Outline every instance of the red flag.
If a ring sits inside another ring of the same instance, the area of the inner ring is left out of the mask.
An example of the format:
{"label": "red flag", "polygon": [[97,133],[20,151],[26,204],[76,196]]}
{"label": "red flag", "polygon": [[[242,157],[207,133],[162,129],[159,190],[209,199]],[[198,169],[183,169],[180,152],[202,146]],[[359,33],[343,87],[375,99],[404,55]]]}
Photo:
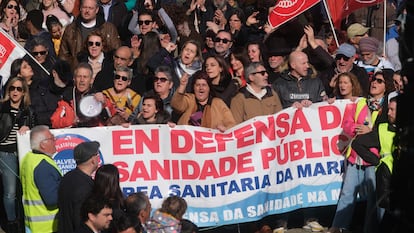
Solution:
{"label": "red flag", "polygon": [[335,26],[335,28],[340,28],[341,22],[342,19],[346,17],[353,12],[361,8],[367,7],[381,3],[384,0],[326,0],[328,7],[333,23]]}
{"label": "red flag", "polygon": [[26,53],[26,50],[20,46],[20,44],[13,39],[5,32],[0,28],[0,74],[2,77],[0,85],[4,86],[10,75],[10,72],[11,64],[15,59],[23,57]]}
{"label": "red flag", "polygon": [[269,14],[268,20],[270,25],[272,28],[276,28],[287,22],[310,8],[320,1],[321,0],[279,0],[276,5],[275,7]]}

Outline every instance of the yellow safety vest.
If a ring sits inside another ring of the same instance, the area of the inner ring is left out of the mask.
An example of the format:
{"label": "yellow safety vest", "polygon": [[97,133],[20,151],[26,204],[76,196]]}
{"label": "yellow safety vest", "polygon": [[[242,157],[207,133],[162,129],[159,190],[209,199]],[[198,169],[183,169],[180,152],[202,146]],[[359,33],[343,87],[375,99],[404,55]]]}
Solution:
{"label": "yellow safety vest", "polygon": [[380,161],[380,165],[381,163],[385,163],[392,175],[393,167],[393,158],[392,153],[394,149],[394,147],[393,140],[396,133],[388,130],[388,123],[380,123],[378,127],[379,140],[381,149],[380,152],[381,157]]}
{"label": "yellow safety vest", "polygon": [[[362,98],[358,100],[354,117],[354,120],[356,123],[362,110],[367,104],[366,100],[367,100],[366,98]],[[376,120],[376,119],[378,115],[378,111],[374,111],[370,114],[371,116],[371,124],[373,125]],[[346,154],[346,158],[348,158],[350,156],[352,149],[349,145]],[[352,141],[348,144],[351,145]],[[370,111],[369,109],[368,111]]]}
{"label": "yellow safety vest", "polygon": [[57,231],[57,217],[58,209],[57,205],[55,206],[46,206],[42,199],[38,189],[35,183],[34,176],[34,170],[42,160],[44,160],[54,167],[60,172],[59,168],[53,159],[46,155],[29,152],[24,158],[22,162],[20,170],[21,174],[21,179],[23,190],[23,204],[25,216],[25,222],[26,226],[30,229],[32,233],[48,233]]}

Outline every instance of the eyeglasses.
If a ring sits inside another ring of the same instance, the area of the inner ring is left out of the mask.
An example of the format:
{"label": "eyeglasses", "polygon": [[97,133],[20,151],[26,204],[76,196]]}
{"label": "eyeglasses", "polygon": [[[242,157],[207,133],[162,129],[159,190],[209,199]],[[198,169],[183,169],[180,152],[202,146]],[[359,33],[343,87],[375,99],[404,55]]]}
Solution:
{"label": "eyeglasses", "polygon": [[374,77],[372,77],[371,82],[374,82],[375,81],[380,84],[385,83],[385,80]]}
{"label": "eyeglasses", "polygon": [[23,92],[23,88],[21,87],[14,86],[10,86],[9,88],[9,92],[11,92],[17,90],[19,92]]}
{"label": "eyeglasses", "polygon": [[154,77],[154,82],[156,82],[160,81],[164,83],[165,82],[169,80],[168,78],[164,77]]}
{"label": "eyeglasses", "polygon": [[42,140],[41,141],[41,142],[50,140],[55,141],[56,139],[56,137],[55,136],[51,136],[53,137],[46,138]]}
{"label": "eyeglasses", "polygon": [[268,72],[265,70],[261,71],[259,71],[251,73],[253,75],[257,74],[261,74],[263,76]]}
{"label": "eyeglasses", "polygon": [[41,51],[37,52],[32,52],[33,56],[37,56],[41,55],[42,56],[46,55],[47,51]]}
{"label": "eyeglasses", "polygon": [[339,60],[343,59],[345,61],[349,61],[350,57],[348,57],[342,54],[337,54],[335,58],[335,60]]}
{"label": "eyeglasses", "polygon": [[95,45],[95,46],[100,47],[102,43],[101,42],[97,42],[89,41],[87,43],[89,47],[91,47]]}
{"label": "eyeglasses", "polygon": [[146,24],[144,25],[148,25],[153,21],[149,20],[138,20],[138,24],[141,25]]}
{"label": "eyeglasses", "polygon": [[128,79],[128,77],[124,76],[123,76],[116,74],[114,77],[115,80],[122,79],[122,81],[127,81]]}
{"label": "eyeglasses", "polygon": [[12,4],[8,5],[7,6],[8,9],[13,9],[13,8],[17,11],[19,11],[19,6],[15,5],[10,5]]}
{"label": "eyeglasses", "polygon": [[226,44],[230,42],[231,42],[231,40],[224,38],[219,38],[217,37],[212,40],[217,43],[221,41],[222,43]]}

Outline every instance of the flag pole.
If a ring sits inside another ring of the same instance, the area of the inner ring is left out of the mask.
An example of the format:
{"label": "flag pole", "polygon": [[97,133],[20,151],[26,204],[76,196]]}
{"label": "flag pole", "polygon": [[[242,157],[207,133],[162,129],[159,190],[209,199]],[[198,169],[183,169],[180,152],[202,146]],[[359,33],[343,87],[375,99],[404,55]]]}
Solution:
{"label": "flag pole", "polygon": [[330,12],[328,8],[328,6],[326,2],[326,0],[323,0],[324,7],[327,14],[330,26],[333,33],[333,36],[335,40],[337,47],[339,47],[339,44],[335,29],[332,21],[332,16],[331,18]]}
{"label": "flag pole", "polygon": [[12,37],[7,33],[0,27],[1,33],[5,36],[11,41],[12,41],[15,46],[18,47],[24,51],[31,59],[37,63],[48,76],[50,76],[50,72],[33,57],[30,52],[29,52],[22,46]]}
{"label": "flag pole", "polygon": [[386,57],[386,39],[387,23],[387,6],[386,1],[383,1],[384,7],[383,5],[384,10],[383,21],[384,19],[383,25],[384,23],[383,27],[384,29],[383,36],[383,56]]}

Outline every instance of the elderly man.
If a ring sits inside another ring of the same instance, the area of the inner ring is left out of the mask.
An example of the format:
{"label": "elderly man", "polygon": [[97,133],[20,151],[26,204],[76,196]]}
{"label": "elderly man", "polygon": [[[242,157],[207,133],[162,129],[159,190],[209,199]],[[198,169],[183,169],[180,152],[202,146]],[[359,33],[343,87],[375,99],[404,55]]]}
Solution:
{"label": "elderly man", "polygon": [[369,76],[369,77],[373,77],[372,76],[376,70],[377,69],[382,69],[386,68],[394,70],[394,68],[390,61],[389,61],[385,58],[378,55],[379,52],[380,42],[379,40],[373,37],[363,37],[359,42],[359,46],[361,59],[357,63],[357,65],[365,69]]}
{"label": "elderly man", "polygon": [[363,26],[362,24],[358,23],[353,23],[355,24],[351,24],[347,29],[347,32],[348,42],[357,48],[359,47],[359,41],[364,37],[368,37],[369,28]]}
{"label": "elderly man", "polygon": [[74,157],[77,167],[64,175],[59,186],[58,207],[59,207],[58,222],[58,233],[73,233],[79,226],[81,222],[80,216],[82,204],[92,191],[94,182],[92,176],[98,167],[100,162],[99,155],[99,142],[93,141],[89,142],[83,142],[77,145],[74,149]]}
{"label": "elderly man", "polygon": [[325,90],[329,97],[333,97],[333,91],[336,81],[338,74],[346,72],[351,72],[357,77],[361,87],[363,91],[363,96],[367,96],[369,89],[369,78],[367,73],[364,68],[359,66],[354,63],[356,59],[356,50],[354,46],[348,43],[342,43],[339,47],[336,53],[335,60],[335,64],[332,65],[330,69],[326,69],[320,73],[320,78],[324,84]]}
{"label": "elderly man", "polygon": [[[103,126],[110,117],[116,113],[116,109],[108,98],[101,92],[96,92],[92,87],[94,80],[92,76],[93,73],[92,68],[88,63],[79,63],[74,72],[74,79],[75,89],[71,88],[66,89],[63,94],[63,99],[58,102],[58,107],[51,118],[52,126],[54,128],[77,127],[90,127]],[[95,100],[101,104],[99,105],[88,104],[89,108],[82,111],[80,107],[81,101],[83,98],[93,95]]]}
{"label": "elderly man", "polygon": [[34,127],[30,133],[30,144],[32,151],[26,154],[21,163],[20,172],[23,191],[23,205],[25,216],[25,224],[29,231],[33,233],[57,232],[57,217],[58,209],[57,205],[58,199],[58,188],[62,177],[61,172],[52,157],[56,152],[55,141],[55,137],[50,131],[48,126],[42,125]]}
{"label": "elderly man", "polygon": [[112,23],[106,22],[102,16],[98,15],[99,7],[97,0],[83,0],[80,7],[80,16],[76,20],[66,27],[61,42],[59,52],[59,58],[68,61],[74,69],[77,64],[77,54],[83,49],[86,38],[91,31],[98,30],[102,34],[106,41],[106,48],[105,52],[111,51],[121,46],[121,43],[117,29]]}
{"label": "elderly man", "polygon": [[280,78],[275,81],[272,86],[279,95],[283,106],[283,108],[292,107],[300,108],[309,106],[313,103],[323,101],[326,97],[325,90],[322,81],[318,78],[314,78],[309,74],[310,68],[308,58],[305,53],[298,51],[294,51],[288,56],[289,70],[282,73]]}
{"label": "elderly man", "polygon": [[138,192],[130,194],[126,199],[125,202],[125,211],[128,216],[135,216],[137,220],[141,223],[142,227],[150,218],[151,212],[151,204],[147,195],[143,192]]}
{"label": "elderly man", "polygon": [[97,74],[94,80],[93,86],[96,91],[102,91],[107,89],[113,86],[113,76],[116,69],[120,67],[130,67],[133,63],[133,56],[132,52],[130,48],[126,46],[122,46],[118,48],[114,51],[113,58],[113,65],[109,64],[108,66],[104,66],[103,70],[97,73]]}
{"label": "elderly man", "polygon": [[236,123],[240,123],[256,116],[267,115],[273,114],[282,110],[282,105],[278,95],[268,84],[268,74],[263,64],[259,62],[253,62],[246,67],[245,74],[247,85],[239,90],[241,91],[232,99],[230,107]]}

